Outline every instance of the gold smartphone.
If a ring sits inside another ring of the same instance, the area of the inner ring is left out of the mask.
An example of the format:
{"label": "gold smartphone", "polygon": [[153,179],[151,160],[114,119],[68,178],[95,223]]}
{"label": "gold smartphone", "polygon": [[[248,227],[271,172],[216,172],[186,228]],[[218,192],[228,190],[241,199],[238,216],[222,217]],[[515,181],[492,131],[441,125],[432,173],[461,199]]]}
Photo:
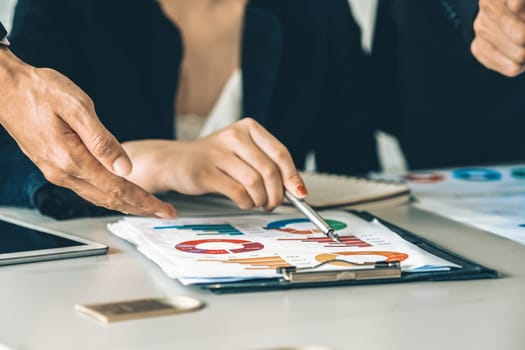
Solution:
{"label": "gold smartphone", "polygon": [[103,323],[108,323],[153,317],[180,314],[199,310],[204,307],[204,303],[194,298],[183,296],[176,296],[178,297],[141,299],[115,302],[91,304],[79,304],[75,305],[75,309],[81,313],[89,316]]}

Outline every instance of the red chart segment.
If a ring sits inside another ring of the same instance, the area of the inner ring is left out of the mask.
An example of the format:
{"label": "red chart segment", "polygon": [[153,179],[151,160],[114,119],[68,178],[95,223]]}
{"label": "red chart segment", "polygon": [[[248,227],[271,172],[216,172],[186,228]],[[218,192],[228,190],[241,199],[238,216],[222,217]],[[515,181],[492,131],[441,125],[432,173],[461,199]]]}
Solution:
{"label": "red chart segment", "polygon": [[413,173],[405,176],[405,179],[410,182],[414,183],[423,184],[431,184],[441,182],[445,180],[445,176],[444,174],[436,173]]}
{"label": "red chart segment", "polygon": [[362,248],[367,247],[373,247],[370,243],[364,241],[352,235],[347,236],[342,236],[339,238],[341,242],[337,242],[328,237],[317,237],[303,238],[305,239],[299,238],[279,238],[278,241],[299,241],[305,243],[316,243],[321,244],[325,247],[333,248],[346,247],[358,247]]}
{"label": "red chart segment", "polygon": [[[189,253],[202,254],[230,254],[245,253],[260,250],[264,248],[264,245],[260,243],[243,240],[231,239],[205,239],[201,240],[195,240],[183,242],[176,245],[175,248],[178,250]],[[238,248],[228,248],[223,246],[228,246],[232,244],[238,245]],[[208,248],[198,247],[207,244]],[[210,244],[218,248],[210,248]]]}

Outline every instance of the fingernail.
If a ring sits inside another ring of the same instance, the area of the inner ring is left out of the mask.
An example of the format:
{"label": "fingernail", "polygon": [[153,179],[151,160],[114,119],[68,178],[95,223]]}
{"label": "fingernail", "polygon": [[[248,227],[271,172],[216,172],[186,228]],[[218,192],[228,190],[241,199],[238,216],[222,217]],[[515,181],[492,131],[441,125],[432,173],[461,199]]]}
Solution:
{"label": "fingernail", "polygon": [[155,213],[155,217],[156,216],[163,219],[174,219],[178,217],[178,213],[174,207],[169,206],[169,209],[166,211],[160,211]]}
{"label": "fingernail", "polygon": [[128,176],[131,171],[131,164],[127,158],[123,156],[121,156],[114,161],[112,165],[114,171],[116,175],[123,176]]}
{"label": "fingernail", "polygon": [[169,219],[173,217],[171,216],[167,213],[163,212],[157,212],[156,214],[155,212],[155,216],[157,216],[159,218],[165,219]]}
{"label": "fingernail", "polygon": [[308,194],[308,192],[306,188],[303,184],[301,184],[296,187],[296,192],[298,196],[302,197],[306,197]]}

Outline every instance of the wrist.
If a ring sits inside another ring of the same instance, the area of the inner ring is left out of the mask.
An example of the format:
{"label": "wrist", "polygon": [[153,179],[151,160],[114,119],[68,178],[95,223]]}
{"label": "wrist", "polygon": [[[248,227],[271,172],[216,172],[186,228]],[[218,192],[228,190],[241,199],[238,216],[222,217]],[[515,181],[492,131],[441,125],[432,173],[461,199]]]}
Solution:
{"label": "wrist", "polygon": [[0,46],[0,75],[2,83],[5,81],[2,79],[9,79],[22,73],[29,71],[30,66],[21,61],[9,48],[4,46]]}
{"label": "wrist", "polygon": [[[27,80],[27,78],[31,76],[33,67],[26,64],[19,59],[6,47],[0,46],[0,91],[3,91],[0,95],[0,106],[4,106],[8,105],[8,102],[13,103],[13,97],[16,97],[17,91],[23,91],[23,82]],[[8,117],[5,113],[0,113],[0,122],[4,122]]]}

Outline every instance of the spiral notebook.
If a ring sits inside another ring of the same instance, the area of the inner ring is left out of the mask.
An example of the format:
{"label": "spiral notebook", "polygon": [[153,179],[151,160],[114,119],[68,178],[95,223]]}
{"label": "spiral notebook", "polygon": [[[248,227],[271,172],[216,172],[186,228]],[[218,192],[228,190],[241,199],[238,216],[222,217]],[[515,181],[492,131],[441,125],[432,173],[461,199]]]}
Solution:
{"label": "spiral notebook", "polygon": [[376,207],[389,206],[408,202],[410,198],[410,193],[408,185],[403,182],[391,182],[374,180],[366,178],[319,173],[303,172],[301,175],[305,182],[309,192],[307,201],[312,207],[321,208],[339,207],[364,208],[368,209]]}

